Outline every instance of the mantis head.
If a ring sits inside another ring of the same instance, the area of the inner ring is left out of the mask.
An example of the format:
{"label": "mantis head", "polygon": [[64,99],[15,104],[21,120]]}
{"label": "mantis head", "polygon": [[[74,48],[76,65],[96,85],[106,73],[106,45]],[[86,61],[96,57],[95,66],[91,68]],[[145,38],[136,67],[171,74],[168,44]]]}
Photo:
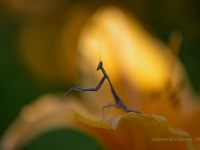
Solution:
{"label": "mantis head", "polygon": [[103,63],[104,62],[100,61],[97,67],[97,71],[102,68],[103,64]]}

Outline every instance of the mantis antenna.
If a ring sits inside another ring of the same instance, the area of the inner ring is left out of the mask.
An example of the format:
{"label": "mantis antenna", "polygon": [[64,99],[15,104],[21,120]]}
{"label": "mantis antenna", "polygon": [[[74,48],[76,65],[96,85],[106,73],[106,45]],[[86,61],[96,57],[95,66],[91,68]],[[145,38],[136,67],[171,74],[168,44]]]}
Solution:
{"label": "mantis antenna", "polygon": [[99,53],[99,62],[101,62],[101,47],[102,41],[101,39],[98,47]]}
{"label": "mantis antenna", "polygon": [[75,86],[71,88],[65,93],[64,97],[65,97],[72,91],[98,91],[106,79],[107,79],[108,82],[110,86],[110,89],[114,98],[115,102],[114,104],[109,104],[102,107],[103,111],[103,121],[105,117],[105,112],[104,114],[105,109],[111,107],[120,108],[125,112],[127,113],[130,112],[140,113],[138,114],[142,113],[138,111],[130,108],[126,106],[123,102],[119,97],[116,92],[110,80],[110,79],[105,70],[103,67],[103,63],[104,62],[100,61],[97,67],[97,71],[101,70],[101,71],[103,74],[103,76],[98,85],[94,88],[85,88],[77,86]]}

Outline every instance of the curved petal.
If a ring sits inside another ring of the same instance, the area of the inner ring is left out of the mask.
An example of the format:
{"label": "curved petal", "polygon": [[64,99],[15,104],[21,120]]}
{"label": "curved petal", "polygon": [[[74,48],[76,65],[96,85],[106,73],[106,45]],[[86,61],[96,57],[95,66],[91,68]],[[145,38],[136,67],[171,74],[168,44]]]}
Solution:
{"label": "curved petal", "polygon": [[[1,147],[5,150],[9,150],[18,149],[26,143],[30,141],[42,133],[53,129],[64,127],[75,128],[76,126],[76,119],[74,119],[73,114],[72,114],[70,109],[67,104],[60,104],[58,97],[59,96],[49,95],[43,95],[36,100],[32,103],[28,105],[23,107],[19,115],[9,127],[5,133],[1,141]],[[73,99],[71,105],[74,105],[75,99],[71,98],[67,101],[71,101]]]}
{"label": "curved petal", "polygon": [[158,149],[184,149],[186,150],[193,149],[193,147],[190,140],[191,140],[190,136],[185,132],[178,129],[175,129],[168,125],[167,121],[163,117],[150,115],[142,115],[134,113],[129,113],[119,118],[113,119],[108,122],[103,122],[92,119],[90,119],[75,111],[75,116],[82,122],[81,127],[85,129],[92,134],[103,143],[110,149],[137,149],[144,150],[148,149],[148,150],[157,148]]}

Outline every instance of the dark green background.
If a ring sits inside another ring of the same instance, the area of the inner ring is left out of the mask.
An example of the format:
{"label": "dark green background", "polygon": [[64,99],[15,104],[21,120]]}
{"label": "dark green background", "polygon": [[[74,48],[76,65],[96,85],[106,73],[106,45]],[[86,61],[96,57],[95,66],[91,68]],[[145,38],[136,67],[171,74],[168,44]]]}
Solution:
{"label": "dark green background", "polygon": [[[167,41],[170,34],[175,28],[182,32],[184,37],[179,56],[186,69],[194,89],[198,94],[200,91],[200,16],[200,2],[197,0],[153,0],[150,1],[146,0],[141,1],[137,0],[133,1],[129,0],[119,1],[95,1],[85,0],[84,4],[94,8],[105,3],[111,3],[119,4],[135,14],[136,14],[146,28],[165,42]],[[23,19],[15,21],[12,15],[8,16],[4,10],[0,8],[0,138],[5,130],[18,114],[23,106],[31,102],[42,94],[49,93],[54,93],[64,91],[69,87],[68,83],[53,83],[45,81],[35,80],[23,65],[20,56],[17,52],[17,43],[14,44],[14,36],[18,33],[20,28],[23,23]],[[29,145],[27,145],[24,149],[79,149],[84,149],[83,144],[86,149],[103,149],[94,140],[82,133],[65,129],[58,129],[57,131],[53,131],[44,134]],[[68,1],[66,8],[70,6],[72,2]],[[76,144],[78,140],[80,147]]]}

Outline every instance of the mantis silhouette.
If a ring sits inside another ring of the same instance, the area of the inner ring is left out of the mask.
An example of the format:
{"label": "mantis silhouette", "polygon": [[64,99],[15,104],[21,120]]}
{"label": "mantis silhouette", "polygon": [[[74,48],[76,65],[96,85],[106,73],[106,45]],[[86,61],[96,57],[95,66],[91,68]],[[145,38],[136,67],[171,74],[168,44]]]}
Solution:
{"label": "mantis silhouette", "polygon": [[84,88],[77,86],[72,87],[72,88],[65,93],[65,97],[72,91],[98,91],[106,79],[107,79],[111,89],[111,91],[115,101],[115,104],[109,104],[102,107],[103,111],[103,121],[105,116],[104,113],[105,109],[110,107],[121,108],[124,112],[128,113],[129,112],[142,113],[138,111],[130,108],[126,106],[123,102],[119,97],[116,92],[110,80],[110,79],[105,70],[103,67],[103,63],[104,62],[100,61],[97,67],[97,71],[101,70],[104,76],[103,77],[100,81],[98,85],[94,88]]}

